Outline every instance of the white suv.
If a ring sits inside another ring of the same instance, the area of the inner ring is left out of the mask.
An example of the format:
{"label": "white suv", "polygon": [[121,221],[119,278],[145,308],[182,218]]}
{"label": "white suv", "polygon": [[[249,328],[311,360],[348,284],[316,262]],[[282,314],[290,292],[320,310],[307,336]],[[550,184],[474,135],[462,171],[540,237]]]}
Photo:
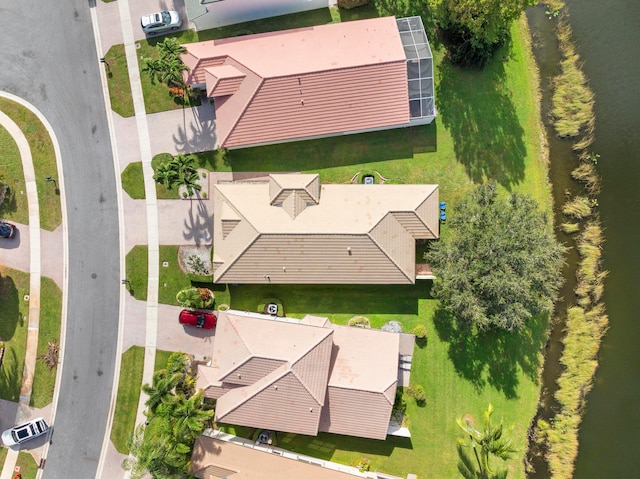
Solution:
{"label": "white suv", "polygon": [[12,446],[17,445],[44,434],[50,429],[43,418],[36,418],[26,423],[15,426],[12,428],[3,432],[1,437],[5,446]]}
{"label": "white suv", "polygon": [[182,22],[177,11],[163,11],[142,16],[141,21],[142,30],[146,33],[150,35],[158,33],[163,33],[172,30],[178,30],[181,26]]}

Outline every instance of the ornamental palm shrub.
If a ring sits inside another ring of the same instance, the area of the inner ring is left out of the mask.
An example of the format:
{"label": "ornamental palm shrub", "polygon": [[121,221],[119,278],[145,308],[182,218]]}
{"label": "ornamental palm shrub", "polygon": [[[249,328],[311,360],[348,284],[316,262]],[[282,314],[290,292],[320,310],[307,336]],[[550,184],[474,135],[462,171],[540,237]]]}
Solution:
{"label": "ornamental palm shrub", "polygon": [[210,307],[214,301],[214,296],[211,290],[204,288],[199,288],[191,287],[182,290],[177,293],[176,298],[180,305],[186,308],[190,308],[201,309]]}

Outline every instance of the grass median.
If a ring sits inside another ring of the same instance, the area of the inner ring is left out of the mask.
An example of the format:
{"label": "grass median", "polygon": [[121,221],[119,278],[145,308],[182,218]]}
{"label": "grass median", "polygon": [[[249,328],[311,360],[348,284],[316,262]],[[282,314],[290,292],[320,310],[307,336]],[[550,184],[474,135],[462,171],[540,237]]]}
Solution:
{"label": "grass median", "polygon": [[[35,172],[40,214],[41,227],[47,230],[52,231],[61,224],[62,215],[56,158],[52,141],[47,130],[35,114],[21,105],[4,97],[0,97],[0,110],[9,116],[20,128],[27,138],[31,152]],[[26,189],[24,178],[20,179],[20,172],[22,167],[21,158],[14,155],[7,158],[3,157],[3,164],[0,174],[7,174],[2,171],[5,167],[14,174],[13,179],[14,183],[9,185],[16,195],[26,195]],[[19,204],[16,200],[15,207],[11,205],[8,212],[2,211],[3,215],[19,214],[23,219],[26,202]],[[47,181],[46,177],[51,177],[54,181]],[[19,207],[21,212],[17,213]]]}
{"label": "grass median", "polygon": [[[47,353],[49,341],[55,341],[59,346],[61,339],[60,333],[62,308],[62,292],[51,278],[41,277],[41,283],[40,314],[37,355],[39,357]],[[37,360],[30,406],[41,408],[52,402],[55,384],[57,368],[49,369],[43,361]]]}
{"label": "grass median", "polygon": [[129,454],[129,441],[134,429],[139,399],[141,391],[140,389],[143,375],[145,349],[140,346],[133,346],[122,354],[118,390],[116,404],[111,432],[111,440],[115,447],[121,454]]}

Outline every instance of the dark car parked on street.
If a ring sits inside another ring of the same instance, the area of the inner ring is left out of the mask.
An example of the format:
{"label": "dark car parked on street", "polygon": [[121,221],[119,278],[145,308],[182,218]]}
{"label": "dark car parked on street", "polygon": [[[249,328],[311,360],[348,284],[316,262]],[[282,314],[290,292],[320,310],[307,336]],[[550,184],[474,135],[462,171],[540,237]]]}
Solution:
{"label": "dark car parked on street", "polygon": [[0,222],[0,238],[10,239],[14,237],[16,229],[16,227],[12,224],[4,222]]}

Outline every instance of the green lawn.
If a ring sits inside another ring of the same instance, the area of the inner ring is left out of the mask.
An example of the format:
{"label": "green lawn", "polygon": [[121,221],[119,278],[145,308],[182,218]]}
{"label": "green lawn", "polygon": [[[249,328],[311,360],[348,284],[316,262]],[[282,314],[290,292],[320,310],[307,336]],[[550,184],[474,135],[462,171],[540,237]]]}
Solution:
{"label": "green lawn", "polygon": [[[111,441],[119,452],[125,454],[129,453],[128,442],[134,430],[138,404],[141,392],[141,387],[143,375],[145,348],[138,346],[132,346],[122,356],[117,399],[111,435]],[[156,350],[154,371],[166,368],[167,361],[172,352],[170,351]]]}
{"label": "green lawn", "polygon": [[[54,339],[60,345],[60,326],[62,310],[62,292],[51,278],[41,277],[41,302],[37,356],[45,354],[48,349],[48,342]],[[51,370],[39,359],[36,364],[31,400],[31,406],[41,408],[52,402],[55,384],[56,374],[56,368]]]}
{"label": "green lawn", "polygon": [[35,479],[38,471],[38,465],[35,461],[32,455],[26,452],[21,451],[18,456],[16,466],[20,467],[20,471],[22,475],[22,479]]}
{"label": "green lawn", "polygon": [[146,245],[135,245],[126,256],[126,278],[129,282],[128,287],[129,292],[138,300],[146,301],[147,297],[148,259],[148,249]]}
{"label": "green lawn", "polygon": [[111,47],[107,52],[104,57],[109,66],[103,65],[107,73],[107,81],[109,89],[111,106],[112,110],[123,117],[130,117],[135,114],[130,84],[130,80],[126,60],[125,50],[123,44],[119,44]]}
{"label": "green lawn", "polygon": [[134,162],[127,165],[127,166],[121,175],[122,187],[125,192],[133,199],[145,199],[145,192],[142,162]]}
{"label": "green lawn", "polygon": [[[45,180],[48,175],[58,181],[57,165],[52,141],[46,129],[35,114],[13,101],[0,97],[0,109],[11,118],[20,128],[25,135],[30,147],[34,165],[39,203],[41,228],[52,231],[61,224],[61,205],[57,185]],[[26,192],[23,178],[21,183],[10,185],[16,190],[16,194],[23,190]],[[22,167],[14,164],[10,169],[17,169]],[[3,157],[3,164],[8,162]],[[18,157],[17,161],[21,161]]]}
{"label": "green lawn", "polygon": [[154,365],[154,372],[156,372],[167,368],[167,363],[170,355],[174,353],[173,351],[157,350],[156,349],[156,353]]}
{"label": "green lawn", "polygon": [[[22,479],[35,479],[36,475],[38,471],[38,466],[34,460],[32,455],[26,452],[21,451],[18,455],[18,458],[15,465],[20,467],[20,472],[22,476]],[[7,453],[7,448],[3,447],[0,447],[0,468],[1,470],[6,459]]]}
{"label": "green lawn", "polygon": [[0,125],[0,157],[2,160],[0,163],[0,182],[9,186],[4,200],[0,206],[0,217],[10,221],[13,221],[24,224],[28,224],[28,207],[24,177],[20,154],[17,146],[13,138],[5,128]]}
{"label": "green lawn", "polygon": [[0,340],[4,342],[5,352],[0,371],[0,399],[18,402],[23,370],[27,336],[29,303],[23,299],[29,292],[29,274],[3,267],[0,271],[0,322]]}
{"label": "green lawn", "polygon": [[[159,290],[158,299],[159,303],[180,306],[175,297],[179,291],[192,285],[206,287],[214,291],[216,305],[230,302],[229,290],[227,285],[216,285],[209,283],[192,282],[188,274],[183,273],[178,264],[178,246],[161,245],[159,257]],[[148,249],[146,245],[137,245],[127,254],[126,261],[127,278],[130,282],[130,290],[136,299],[146,300],[147,294]],[[167,267],[162,266],[164,262],[168,263]]]}
{"label": "green lawn", "polygon": [[116,449],[123,454],[128,454],[129,450],[128,443],[135,426],[138,404],[141,391],[140,389],[143,375],[145,348],[138,346],[133,346],[122,354],[117,398],[110,438]]}

